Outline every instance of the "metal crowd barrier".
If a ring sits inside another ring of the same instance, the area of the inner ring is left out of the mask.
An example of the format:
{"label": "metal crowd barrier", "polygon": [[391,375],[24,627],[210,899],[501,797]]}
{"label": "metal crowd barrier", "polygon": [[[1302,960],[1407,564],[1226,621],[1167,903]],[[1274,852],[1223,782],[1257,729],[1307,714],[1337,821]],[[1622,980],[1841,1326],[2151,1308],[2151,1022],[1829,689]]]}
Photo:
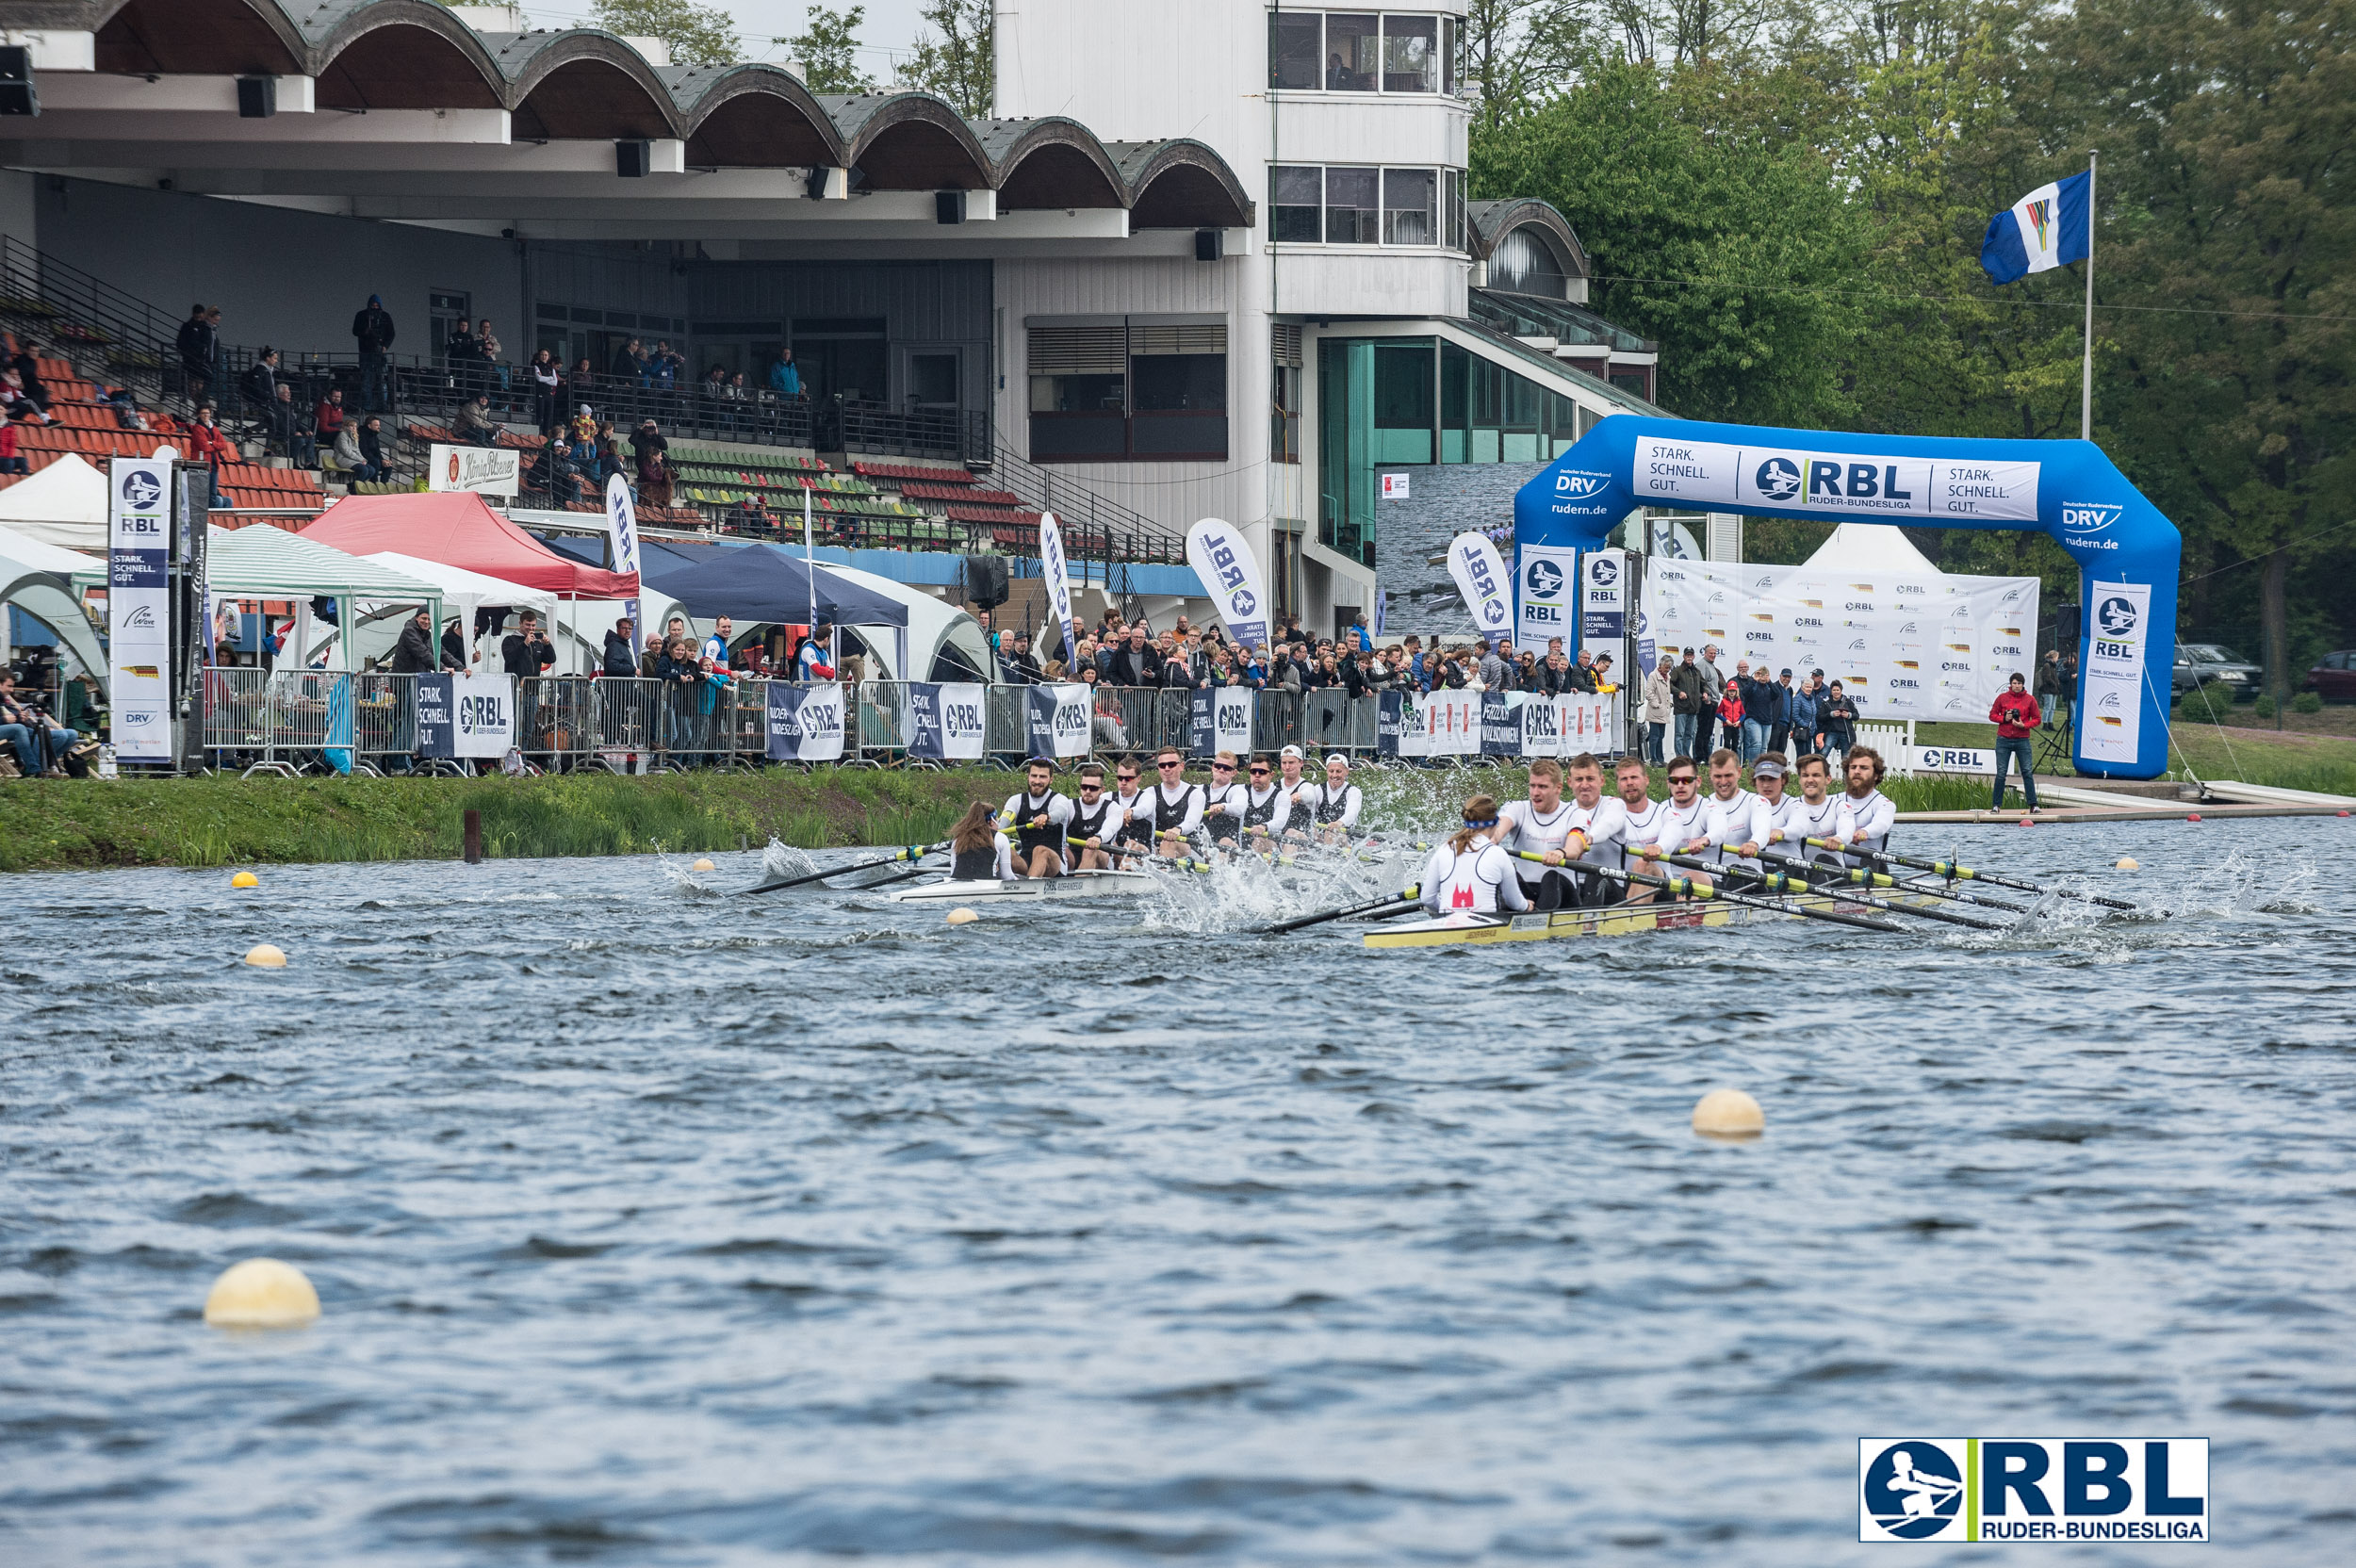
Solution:
{"label": "metal crowd barrier", "polygon": [[355,758],[382,773],[388,762],[405,772],[417,749],[415,694],[416,676],[371,672],[352,675]]}

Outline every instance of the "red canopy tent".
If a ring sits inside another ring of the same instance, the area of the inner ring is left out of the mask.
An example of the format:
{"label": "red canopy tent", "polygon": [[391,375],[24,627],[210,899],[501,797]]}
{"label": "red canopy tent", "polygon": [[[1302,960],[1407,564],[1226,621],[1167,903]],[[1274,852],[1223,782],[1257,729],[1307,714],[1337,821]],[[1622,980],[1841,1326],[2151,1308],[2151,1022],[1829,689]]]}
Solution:
{"label": "red canopy tent", "polygon": [[338,501],[300,531],[303,536],[357,556],[388,550],[454,566],[576,599],[629,599],[639,595],[637,576],[592,567],[553,550],[493,509],[480,495],[465,492],[356,496]]}

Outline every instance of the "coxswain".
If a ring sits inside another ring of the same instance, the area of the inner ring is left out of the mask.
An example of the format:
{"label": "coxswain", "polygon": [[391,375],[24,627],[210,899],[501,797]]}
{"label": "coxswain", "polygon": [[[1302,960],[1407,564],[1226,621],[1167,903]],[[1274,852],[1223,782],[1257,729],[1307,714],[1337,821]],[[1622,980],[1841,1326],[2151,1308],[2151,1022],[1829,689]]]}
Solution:
{"label": "coxswain", "polygon": [[1105,776],[1103,764],[1093,761],[1083,763],[1077,771],[1079,798],[1072,806],[1066,841],[1068,869],[1085,871],[1114,869],[1117,842],[1128,821],[1123,808],[1105,792]]}
{"label": "coxswain", "polygon": [[1843,801],[1853,820],[1843,839],[1854,847],[1877,853],[1886,850],[1897,808],[1877,789],[1885,775],[1885,763],[1877,750],[1861,743],[1851,746],[1845,757],[1846,790]]}
{"label": "coxswain", "polygon": [[1174,747],[1165,747],[1155,756],[1159,780],[1148,793],[1156,855],[1173,858],[1184,855],[1201,827],[1203,804],[1202,789],[1184,780],[1184,756]]}
{"label": "coxswain", "polygon": [[1014,828],[1015,860],[1019,874],[1039,879],[1064,874],[1067,830],[1072,817],[1072,802],[1053,790],[1054,766],[1043,759],[1032,759],[1026,765],[1026,790],[1009,797],[999,817]]}
{"label": "coxswain", "polygon": [[1304,754],[1297,744],[1286,744],[1279,754],[1279,787],[1286,792],[1290,804],[1282,829],[1285,837],[1305,842],[1314,820],[1309,801],[1316,781],[1303,776]]}
{"label": "coxswain", "polygon": [[1346,757],[1336,752],[1325,760],[1325,783],[1310,787],[1308,804],[1317,835],[1330,845],[1346,841],[1357,824],[1363,805],[1362,792],[1350,781],[1350,762]]}
{"label": "coxswain", "polygon": [[1263,854],[1270,852],[1274,834],[1284,831],[1294,807],[1291,792],[1274,779],[1274,763],[1263,754],[1252,757],[1247,766],[1247,779],[1242,816],[1245,833],[1253,848]]}
{"label": "coxswain", "polygon": [[[1593,755],[1583,753],[1571,759],[1565,767],[1572,796],[1568,808],[1567,826],[1569,835],[1567,851],[1572,858],[1594,863],[1609,863],[1628,832],[1628,820],[1621,801],[1603,793],[1603,766]],[[1574,874],[1580,906],[1597,907],[1616,901],[1617,886],[1609,879],[1585,871]]]}
{"label": "coxswain", "polygon": [[1751,870],[1759,869],[1755,857],[1766,830],[1758,816],[1759,796],[1742,787],[1740,756],[1729,748],[1721,748],[1710,754],[1709,770],[1711,793],[1703,800],[1704,811],[1698,830],[1681,850],[1684,855],[1698,857],[1716,865],[1740,865]]}
{"label": "coxswain", "polygon": [[1488,836],[1498,825],[1499,807],[1493,797],[1479,793],[1464,803],[1462,828],[1431,853],[1420,880],[1422,905],[1434,914],[1457,912],[1495,913],[1500,908],[1518,911],[1530,906],[1511,859]]}
{"label": "coxswain", "polygon": [[1243,834],[1247,792],[1236,776],[1238,764],[1235,753],[1223,750],[1216,753],[1211,765],[1212,782],[1203,789],[1203,825],[1213,845],[1234,849]]}
{"label": "coxswain", "polygon": [[1831,765],[1823,755],[1812,753],[1800,758],[1795,770],[1801,792],[1797,797],[1777,791],[1780,799],[1770,798],[1768,780],[1761,775],[1758,780],[1761,799],[1772,808],[1769,842],[1786,845],[1792,854],[1811,863],[1837,862],[1837,855],[1813,847],[1807,841],[1812,839],[1847,840],[1855,826],[1843,796],[1830,793]]}
{"label": "coxswain", "polygon": [[952,829],[949,840],[953,858],[949,875],[951,881],[1010,881],[1017,875],[1012,864],[1013,846],[985,802],[974,801]]}
{"label": "coxswain", "polygon": [[1515,872],[1530,906],[1545,912],[1577,901],[1579,890],[1570,873],[1555,869],[1579,857],[1579,851],[1565,846],[1572,828],[1571,808],[1562,800],[1562,768],[1555,760],[1541,758],[1530,763],[1526,800],[1503,805],[1493,841],[1510,853],[1542,856],[1543,862],[1516,861]]}
{"label": "coxswain", "polygon": [[1122,825],[1117,831],[1114,847],[1124,861],[1133,862],[1152,853],[1153,814],[1149,795],[1140,782],[1142,769],[1139,761],[1133,758],[1118,762],[1115,772],[1116,788],[1109,799],[1123,814]]}
{"label": "coxswain", "polygon": [[[1652,818],[1647,836],[1640,841],[1632,832],[1628,841],[1630,851],[1645,861],[1658,861],[1663,855],[1683,853],[1685,846],[1697,841],[1706,845],[1707,837],[1703,827],[1704,801],[1699,792],[1699,769],[1692,758],[1680,755],[1671,759],[1665,771],[1671,796]],[[1710,878],[1699,875],[1694,879],[1708,887]]]}

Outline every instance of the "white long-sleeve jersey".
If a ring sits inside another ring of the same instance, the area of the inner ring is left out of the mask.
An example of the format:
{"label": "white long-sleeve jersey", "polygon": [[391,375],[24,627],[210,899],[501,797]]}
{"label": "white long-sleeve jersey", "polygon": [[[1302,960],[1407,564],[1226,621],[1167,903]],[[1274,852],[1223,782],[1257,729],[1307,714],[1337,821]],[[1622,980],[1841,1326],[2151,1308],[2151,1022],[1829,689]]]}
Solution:
{"label": "white long-sleeve jersey", "polygon": [[1513,868],[1514,863],[1495,842],[1478,841],[1461,856],[1446,841],[1436,847],[1427,861],[1421,879],[1423,906],[1436,915],[1461,911],[1493,913],[1501,908],[1517,911],[1530,907]]}

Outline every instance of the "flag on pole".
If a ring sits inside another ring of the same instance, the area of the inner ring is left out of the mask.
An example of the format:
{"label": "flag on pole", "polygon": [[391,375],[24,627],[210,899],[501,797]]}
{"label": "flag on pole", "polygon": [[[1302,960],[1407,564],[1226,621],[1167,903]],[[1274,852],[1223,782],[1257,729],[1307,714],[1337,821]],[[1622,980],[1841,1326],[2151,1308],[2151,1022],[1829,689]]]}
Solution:
{"label": "flag on pole", "polygon": [[2006,210],[1991,216],[1985,237],[1980,260],[1993,284],[2007,285],[2025,276],[2087,258],[2090,252],[2090,197],[2091,171],[2039,187]]}

